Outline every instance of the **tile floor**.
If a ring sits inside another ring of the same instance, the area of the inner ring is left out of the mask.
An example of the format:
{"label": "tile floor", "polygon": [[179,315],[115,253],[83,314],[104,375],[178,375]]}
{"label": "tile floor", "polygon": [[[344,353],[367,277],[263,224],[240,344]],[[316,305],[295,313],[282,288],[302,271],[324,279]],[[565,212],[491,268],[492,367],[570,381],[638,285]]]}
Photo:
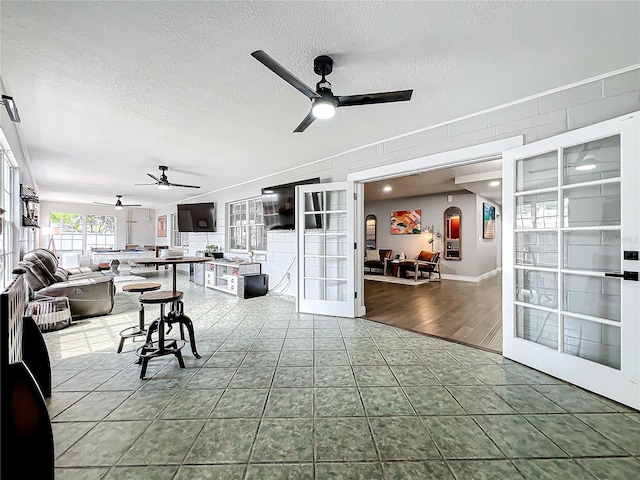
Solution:
{"label": "tile floor", "polygon": [[[190,284],[183,275],[178,282],[185,292],[186,311],[194,321],[201,360],[195,359],[187,347],[183,350],[187,368],[180,370],[174,357],[151,360],[147,380],[140,380],[134,349],[142,344],[127,342],[123,353],[115,354],[121,328],[138,323],[136,295],[121,292],[120,282],[113,314],[77,322],[67,329],[45,334],[52,361],[54,392],[48,403],[55,436],[56,479],[175,479],[588,479],[635,479],[640,477],[640,414],[493,354],[367,321],[293,313],[293,303],[269,297],[245,300]],[[145,272],[144,276],[170,285],[170,271]]]}

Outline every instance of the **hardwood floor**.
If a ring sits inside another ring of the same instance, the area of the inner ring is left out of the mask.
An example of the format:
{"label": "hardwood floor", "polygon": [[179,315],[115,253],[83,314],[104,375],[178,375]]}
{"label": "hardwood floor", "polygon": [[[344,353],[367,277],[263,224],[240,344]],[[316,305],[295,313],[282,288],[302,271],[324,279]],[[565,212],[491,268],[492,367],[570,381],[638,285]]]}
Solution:
{"label": "hardwood floor", "polygon": [[365,304],[367,312],[364,318],[410,330],[440,337],[498,352],[502,351],[501,275],[499,274],[477,283],[447,280],[415,286],[365,280]]}

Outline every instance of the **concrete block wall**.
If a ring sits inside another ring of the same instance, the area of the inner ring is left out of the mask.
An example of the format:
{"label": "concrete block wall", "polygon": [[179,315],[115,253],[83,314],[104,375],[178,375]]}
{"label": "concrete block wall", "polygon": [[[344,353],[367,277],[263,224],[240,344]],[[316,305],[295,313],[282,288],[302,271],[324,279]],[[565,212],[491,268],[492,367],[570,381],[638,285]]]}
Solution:
{"label": "concrete block wall", "polygon": [[[571,130],[640,110],[640,69],[635,69],[627,72],[608,76],[550,93],[524,99],[507,106],[500,106],[444,124],[427,127],[423,130],[352,150],[329,158],[322,159],[261,179],[226,188],[201,196],[198,201],[216,201],[218,232],[224,232],[225,208],[226,202],[259,196],[262,188],[271,185],[290,182],[319,176],[322,182],[344,181],[349,173],[438,153],[522,134],[526,144]],[[171,214],[177,208],[173,205],[157,209],[156,215]],[[282,262],[271,259],[268,251],[266,262],[267,268]]]}

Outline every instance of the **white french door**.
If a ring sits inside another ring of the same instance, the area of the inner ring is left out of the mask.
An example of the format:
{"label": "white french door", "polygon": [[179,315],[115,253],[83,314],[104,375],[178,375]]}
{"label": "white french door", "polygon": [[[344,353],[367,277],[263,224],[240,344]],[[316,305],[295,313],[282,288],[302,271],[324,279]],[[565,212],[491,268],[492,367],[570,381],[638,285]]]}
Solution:
{"label": "white french door", "polygon": [[640,285],[638,281],[640,240],[640,177],[639,116],[638,112],[507,151],[503,154],[503,352],[504,356],[635,408],[640,408]]}
{"label": "white french door", "polygon": [[313,184],[296,187],[298,282],[297,308],[301,312],[350,317],[355,317],[354,228],[354,216],[355,206],[353,181],[324,184]]}

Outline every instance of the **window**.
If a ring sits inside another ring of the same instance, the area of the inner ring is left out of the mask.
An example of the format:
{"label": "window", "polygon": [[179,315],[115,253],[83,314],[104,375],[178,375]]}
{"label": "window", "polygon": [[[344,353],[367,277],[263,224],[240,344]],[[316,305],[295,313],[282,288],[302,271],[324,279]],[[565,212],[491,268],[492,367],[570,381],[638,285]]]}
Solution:
{"label": "window", "polygon": [[263,209],[261,196],[254,198],[228,204],[228,222],[227,235],[228,239],[227,243],[229,251],[266,251],[267,236],[263,218]]}
{"label": "window", "polygon": [[50,227],[57,227],[52,235],[57,252],[76,252],[80,253],[89,252],[93,249],[116,249],[116,217],[111,215],[74,214],[66,213],[51,213],[49,219]]}
{"label": "window", "polygon": [[13,264],[13,234],[12,223],[13,219],[12,215],[13,209],[12,205],[13,193],[13,184],[15,168],[10,161],[7,155],[0,148],[0,159],[2,164],[0,168],[0,188],[1,192],[0,203],[0,207],[5,211],[0,216],[0,286],[4,289],[10,282],[12,278],[11,272]]}
{"label": "window", "polygon": [[179,232],[178,227],[178,214],[171,214],[172,226],[172,237],[171,235],[172,242],[171,246],[176,247],[187,248],[189,244],[188,239],[188,233],[184,232]]}

